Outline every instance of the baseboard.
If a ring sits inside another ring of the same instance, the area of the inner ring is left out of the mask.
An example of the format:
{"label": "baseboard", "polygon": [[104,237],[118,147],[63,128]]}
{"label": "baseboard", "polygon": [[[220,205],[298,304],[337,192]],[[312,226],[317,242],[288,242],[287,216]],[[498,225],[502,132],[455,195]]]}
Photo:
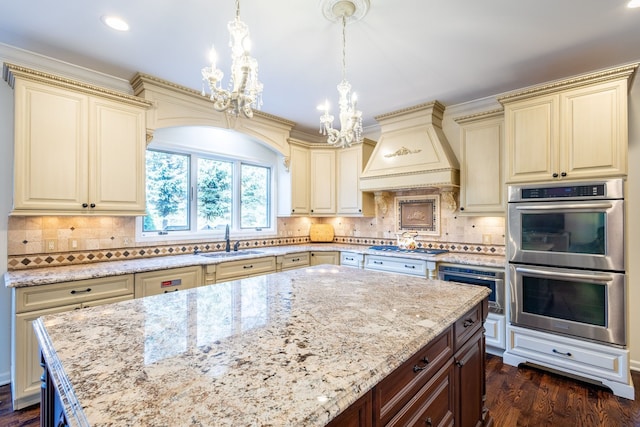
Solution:
{"label": "baseboard", "polygon": [[630,360],[630,370],[636,371],[640,371],[640,361]]}
{"label": "baseboard", "polygon": [[10,371],[8,371],[0,373],[0,386],[7,385],[5,384],[10,384],[11,380],[11,376]]}

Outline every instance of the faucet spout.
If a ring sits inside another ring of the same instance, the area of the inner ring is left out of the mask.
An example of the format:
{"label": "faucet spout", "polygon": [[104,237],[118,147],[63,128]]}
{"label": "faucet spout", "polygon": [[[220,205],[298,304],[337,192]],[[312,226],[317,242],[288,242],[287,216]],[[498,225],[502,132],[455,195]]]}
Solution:
{"label": "faucet spout", "polygon": [[225,234],[225,238],[226,242],[225,249],[226,252],[230,252],[230,246],[231,248],[230,239],[229,224],[227,224],[226,227]]}

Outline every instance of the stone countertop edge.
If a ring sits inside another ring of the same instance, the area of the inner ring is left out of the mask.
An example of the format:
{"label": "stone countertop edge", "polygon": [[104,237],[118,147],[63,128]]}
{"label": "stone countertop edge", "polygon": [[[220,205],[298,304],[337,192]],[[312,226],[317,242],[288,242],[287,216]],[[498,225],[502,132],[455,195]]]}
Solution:
{"label": "stone countertop edge", "polygon": [[218,258],[189,254],[162,256],[139,259],[97,262],[67,266],[45,267],[4,272],[4,282],[6,287],[11,288],[34,286],[114,276],[181,267],[213,265],[228,261],[252,259],[267,256],[281,256],[298,252],[315,251],[336,251],[392,257],[419,259],[438,262],[474,265],[502,268],[506,265],[504,256],[483,254],[450,252],[436,255],[404,252],[390,252],[371,250],[368,246],[320,243],[315,244],[293,245],[253,248],[249,250],[261,252],[243,255],[240,250],[238,255],[230,258]]}
{"label": "stone countertop edge", "polygon": [[[230,394],[239,393],[238,400],[248,391],[234,385],[226,386],[224,382],[242,383],[251,380],[233,374],[238,369],[245,371],[245,367],[262,372],[264,360],[281,358],[282,348],[271,347],[285,335],[280,335],[289,330],[293,335],[286,335],[294,340],[306,336],[313,344],[307,351],[329,351],[336,356],[324,360],[321,354],[316,355],[323,361],[321,369],[317,369],[317,361],[310,362],[308,371],[303,361],[303,369],[270,368],[281,373],[289,386],[300,382],[300,387],[308,381],[306,394],[294,403],[275,403],[269,399],[269,405],[263,409],[268,420],[283,425],[322,426],[346,409],[426,344],[431,341],[461,316],[489,295],[489,289],[437,280],[415,279],[406,283],[406,276],[392,274],[381,281],[375,272],[365,272],[364,277],[352,282],[353,287],[344,288],[345,281],[356,280],[353,267],[337,267],[331,271],[324,266],[309,267],[308,279],[298,270],[271,275],[267,282],[271,286],[277,287],[290,281],[302,284],[294,292],[295,301],[299,306],[295,312],[286,311],[288,315],[311,311],[306,304],[328,303],[310,317],[292,315],[294,325],[283,326],[277,320],[273,330],[267,325],[267,332],[280,332],[280,334],[259,334],[270,338],[257,338],[249,329],[249,339],[244,331],[229,343],[216,341],[216,352],[228,352],[231,360],[245,352],[244,347],[253,343],[252,349],[270,348],[270,351],[246,365],[238,364],[224,365],[224,360],[216,360],[208,352],[204,363],[214,363],[213,369],[222,362],[224,366],[228,366],[235,371],[221,383],[209,384],[208,387],[224,387],[220,394],[211,394],[208,388],[205,396],[212,396],[206,406],[207,401],[202,401],[202,408],[180,408],[180,400],[174,414],[164,414],[168,418],[193,413],[193,416],[223,422],[219,425],[247,425],[243,410],[228,413],[222,406]],[[121,421],[133,419],[140,422],[147,418],[137,418],[136,405],[144,404],[144,400],[133,401],[124,406],[113,405],[115,401],[105,403],[104,399],[114,398],[113,388],[122,390],[128,383],[117,382],[122,374],[109,374],[110,370],[129,367],[135,371],[140,354],[125,352],[132,361],[130,363],[112,362],[116,367],[108,368],[100,360],[93,360],[89,366],[85,359],[98,349],[103,358],[109,356],[109,352],[119,351],[122,357],[122,349],[115,348],[123,337],[104,338],[104,330],[99,333],[91,329],[105,329],[105,324],[113,324],[117,331],[125,326],[122,322],[131,323],[126,334],[135,334],[148,315],[127,317],[127,313],[157,303],[170,310],[178,294],[159,295],[116,304],[121,310],[111,310],[110,315],[105,307],[95,307],[87,311],[54,314],[37,319],[33,326],[56,388],[72,427],[83,427],[91,425],[112,425],[103,423],[112,416]],[[173,385],[187,384],[190,386],[197,376],[209,378],[211,374],[198,374],[203,366],[193,366],[194,359],[189,351],[171,360],[181,374],[166,373],[161,381],[169,391]],[[334,292],[326,292],[326,286],[343,286],[342,297],[352,302],[361,302],[363,286],[371,287],[364,300],[373,304],[357,311],[357,319],[351,324],[353,311],[339,312],[334,315],[344,320],[333,319],[337,295]],[[363,349],[380,348],[379,352],[355,354],[345,351],[335,351],[341,341],[333,336],[357,327],[350,333],[354,339],[368,337],[356,347]],[[397,300],[390,306],[399,308],[398,319],[389,320],[389,325],[364,333],[355,331],[378,324],[387,314],[389,295],[382,290],[391,287]],[[89,394],[100,392],[97,402],[89,398],[83,399],[71,384],[91,381]],[[194,298],[208,298],[206,294],[221,289],[221,284],[187,290]],[[420,305],[415,305],[415,299],[432,296],[439,302],[424,312]],[[95,391],[96,375],[111,377],[104,395],[102,390]],[[255,285],[251,278],[222,284],[231,288]],[[308,398],[324,390],[315,388],[319,384],[328,389],[326,402]],[[425,313],[422,321],[406,323],[414,317],[416,312]],[[91,337],[80,349],[74,344],[76,339]],[[150,378],[158,378],[164,371],[162,368],[148,373]],[[153,416],[154,408],[163,402],[148,402],[152,407],[146,416]],[[259,407],[245,417],[263,416]],[[318,331],[309,332],[310,323],[322,325]],[[336,322],[349,325],[336,331],[333,330]],[[207,407],[216,403],[214,414],[209,414]],[[146,380],[136,394],[146,395],[144,387]],[[97,412],[94,403],[108,407]],[[282,409],[284,415],[278,416],[280,409],[274,413],[273,405]],[[82,401],[88,404],[89,412],[84,411]],[[296,352],[288,353],[284,357],[290,359]],[[77,365],[86,366],[86,369],[78,370]],[[183,366],[189,366],[189,371],[183,372]],[[327,385],[324,382],[327,374],[330,378]],[[144,365],[144,370],[157,369]],[[253,379],[262,384],[263,378]],[[246,385],[247,389],[253,388],[253,384]],[[63,353],[56,352],[56,345]],[[330,318],[334,323],[325,323]],[[145,387],[154,387],[154,382]],[[398,335],[392,339],[389,334]],[[288,399],[279,394],[280,399]],[[314,338],[322,343],[313,342]],[[423,283],[429,287],[420,286]]]}

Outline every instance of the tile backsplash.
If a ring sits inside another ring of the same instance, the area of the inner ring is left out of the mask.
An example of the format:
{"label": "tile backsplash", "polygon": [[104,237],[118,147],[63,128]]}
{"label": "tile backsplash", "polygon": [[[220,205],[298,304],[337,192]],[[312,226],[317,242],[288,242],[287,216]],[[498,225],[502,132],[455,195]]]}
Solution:
{"label": "tile backsplash", "polygon": [[[205,251],[221,250],[224,242],[220,241],[150,242],[139,243],[135,241],[135,217],[91,217],[87,216],[51,217],[28,217],[10,216],[8,224],[8,268],[11,270],[102,261],[130,259],[177,254],[192,253],[194,249]],[[314,223],[328,223],[333,225],[335,232],[335,242],[361,245],[392,244],[396,241],[395,215],[392,208],[384,214],[378,211],[376,217],[366,218],[344,217],[278,217],[278,235],[242,240],[242,247],[251,247],[302,244],[309,242],[309,226]],[[494,254],[504,254],[505,236],[505,217],[477,217],[459,216],[457,211],[452,212],[443,207],[440,211],[440,236],[419,236],[416,241],[426,247],[442,247],[452,251]]]}

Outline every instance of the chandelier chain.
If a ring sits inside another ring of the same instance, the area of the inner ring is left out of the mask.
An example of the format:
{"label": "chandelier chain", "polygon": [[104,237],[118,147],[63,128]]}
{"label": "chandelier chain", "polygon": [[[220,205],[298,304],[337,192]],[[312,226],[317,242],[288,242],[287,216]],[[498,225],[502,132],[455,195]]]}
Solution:
{"label": "chandelier chain", "polygon": [[346,15],[343,14],[342,17],[342,80],[345,81],[346,79]]}

